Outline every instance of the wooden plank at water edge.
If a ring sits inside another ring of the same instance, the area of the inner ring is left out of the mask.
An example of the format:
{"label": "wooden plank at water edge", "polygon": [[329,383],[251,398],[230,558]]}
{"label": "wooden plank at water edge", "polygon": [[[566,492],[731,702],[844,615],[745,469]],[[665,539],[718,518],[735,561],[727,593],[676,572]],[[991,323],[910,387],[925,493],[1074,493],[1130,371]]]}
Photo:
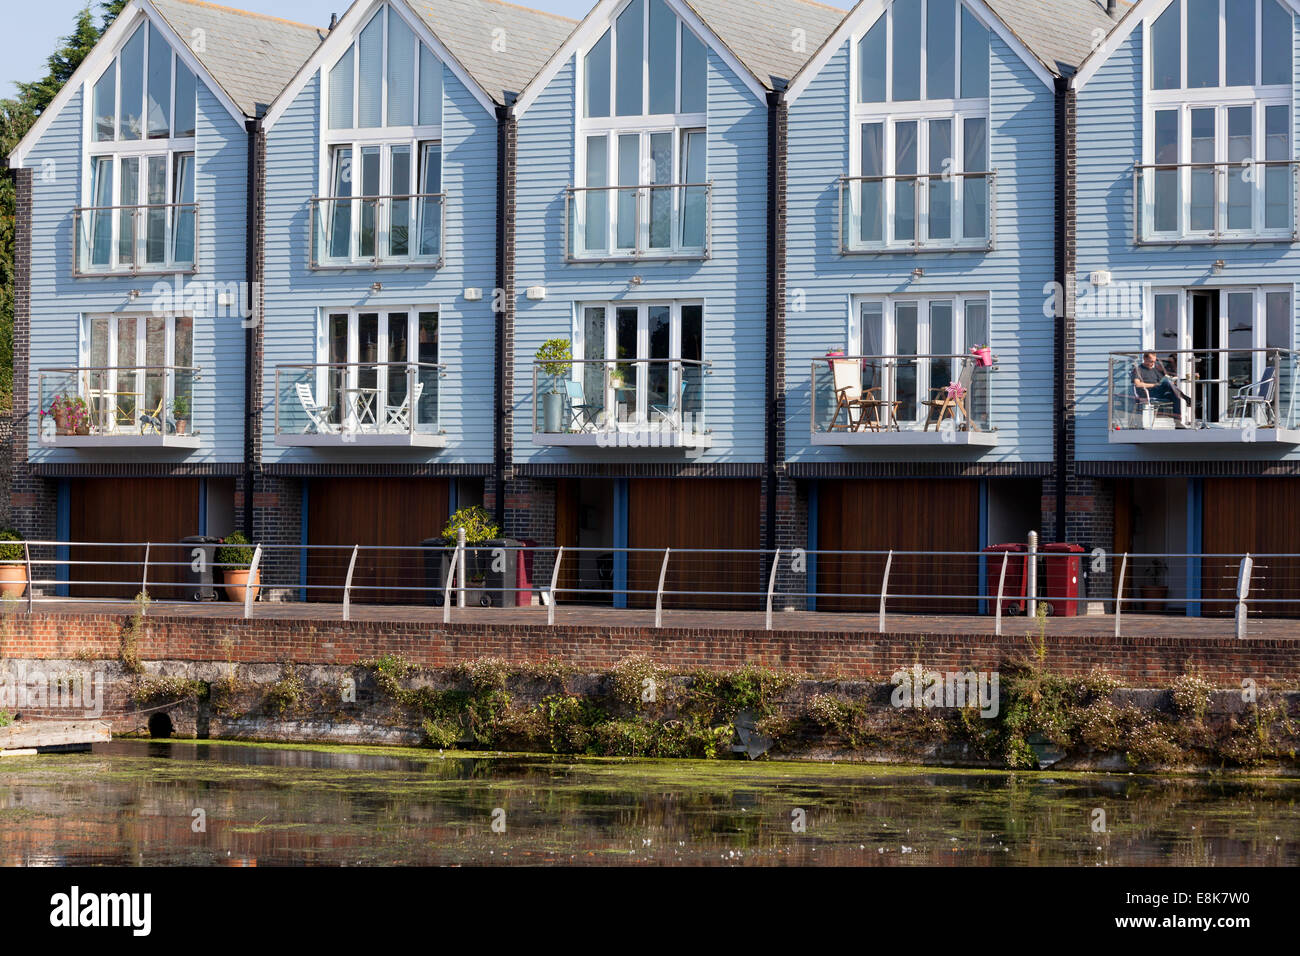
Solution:
{"label": "wooden plank at water edge", "polygon": [[20,721],[7,727],[0,728],[0,757],[26,755],[33,753],[89,750],[93,743],[111,741],[110,724],[105,721]]}

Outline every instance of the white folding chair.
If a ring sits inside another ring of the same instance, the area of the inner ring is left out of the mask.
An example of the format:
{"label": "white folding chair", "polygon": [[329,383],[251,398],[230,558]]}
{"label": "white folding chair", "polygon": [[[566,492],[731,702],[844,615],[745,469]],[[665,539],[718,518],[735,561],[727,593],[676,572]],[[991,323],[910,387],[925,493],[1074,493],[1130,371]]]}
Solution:
{"label": "white folding chair", "polygon": [[411,431],[410,409],[413,401],[418,403],[422,395],[424,385],[423,381],[415,381],[413,390],[409,391],[400,404],[395,406],[385,405],[385,422],[388,429],[399,431]]}
{"label": "white folding chair", "polygon": [[309,420],[302,430],[304,434],[314,431],[320,434],[338,434],[339,426],[329,420],[332,411],[330,407],[317,402],[310,387],[305,383],[299,382],[295,384],[298,398],[303,409]]}

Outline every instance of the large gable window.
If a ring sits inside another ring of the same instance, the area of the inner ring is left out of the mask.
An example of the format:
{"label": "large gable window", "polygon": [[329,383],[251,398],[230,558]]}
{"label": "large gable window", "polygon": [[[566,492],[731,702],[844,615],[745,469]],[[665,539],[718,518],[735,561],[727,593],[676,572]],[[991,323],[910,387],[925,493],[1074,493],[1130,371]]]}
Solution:
{"label": "large gable window", "polygon": [[1291,129],[1293,17],[1277,0],[1174,0],[1147,24],[1148,66],[1143,160],[1134,171],[1138,208],[1136,242],[1143,243],[1293,240],[1296,236],[1294,147]]}
{"label": "large gable window", "polygon": [[141,274],[194,271],[198,210],[195,200],[196,77],[152,23],[142,22],[91,88],[90,136],[87,145],[85,203],[75,211],[75,274],[84,276],[119,273]]}
{"label": "large gable window", "polygon": [[325,154],[321,198],[314,200],[312,265],[318,269],[441,264],[445,198],[442,187],[443,64],[402,15],[387,3],[374,14],[348,48],[327,71]]}
{"label": "large gable window", "polygon": [[704,43],[674,12],[665,0],[629,0],[615,17],[613,25],[580,58],[579,154],[576,181],[568,196],[568,251],[570,259],[707,257],[710,186],[707,180],[707,53]]}
{"label": "large gable window", "polygon": [[841,252],[874,252],[991,248],[993,175],[989,167],[989,31],[959,0],[894,0],[856,42],[851,171],[841,179]]}

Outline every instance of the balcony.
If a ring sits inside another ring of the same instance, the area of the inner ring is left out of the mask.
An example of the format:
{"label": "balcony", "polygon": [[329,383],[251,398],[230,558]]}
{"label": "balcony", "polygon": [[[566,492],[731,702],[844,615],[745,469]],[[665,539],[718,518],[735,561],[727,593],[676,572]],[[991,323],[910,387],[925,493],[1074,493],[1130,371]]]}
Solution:
{"label": "balcony", "polygon": [[446,193],[396,196],[312,198],[311,268],[321,270],[418,267],[440,268],[443,263]]}
{"label": "balcony", "polygon": [[76,278],[119,275],[128,276],[197,273],[196,240],[199,224],[199,204],[173,204],[168,205],[84,207],[74,209],[74,240],[73,273]]}
{"label": "balcony", "polygon": [[444,365],[405,363],[356,363],[338,364],[280,365],[276,368],[275,444],[290,447],[342,448],[443,448],[448,439],[440,427],[440,381],[446,374]]}
{"label": "balcony", "polygon": [[202,370],[194,367],[152,366],[144,367],[57,368],[37,370],[40,403],[39,442],[43,447],[102,448],[158,448],[199,449],[202,424],[207,422],[207,410],[196,408],[194,386]]}
{"label": "balcony", "polygon": [[707,383],[712,363],[688,360],[660,359],[618,361],[584,360],[533,366],[533,438],[540,445],[592,448],[703,449],[712,445],[712,436],[706,424]]}
{"label": "balcony", "polygon": [[1203,163],[1140,165],[1134,166],[1135,224],[1135,244],[1210,244],[1250,242],[1295,242],[1299,234],[1296,215],[1297,162],[1291,161],[1246,161],[1237,163]]}
{"label": "balcony", "polygon": [[996,218],[996,171],[943,174],[843,177],[839,180],[839,230],[841,254],[899,253],[961,251],[991,251],[995,246]]}
{"label": "balcony", "polygon": [[566,260],[572,262],[691,259],[709,259],[711,239],[711,183],[601,187],[569,187],[566,193]]}
{"label": "balcony", "polygon": [[812,445],[859,447],[929,446],[989,448],[999,443],[993,420],[991,390],[996,364],[983,365],[978,357],[967,355],[917,355],[829,356],[811,364]]}
{"label": "balcony", "polygon": [[1160,382],[1147,390],[1135,384],[1138,368],[1143,365],[1143,352],[1112,352],[1109,358],[1109,441],[1115,444],[1184,446],[1205,445],[1255,445],[1292,446],[1300,444],[1300,415],[1297,408],[1298,365],[1300,353],[1281,349],[1207,349],[1163,353],[1152,378],[1164,373]]}

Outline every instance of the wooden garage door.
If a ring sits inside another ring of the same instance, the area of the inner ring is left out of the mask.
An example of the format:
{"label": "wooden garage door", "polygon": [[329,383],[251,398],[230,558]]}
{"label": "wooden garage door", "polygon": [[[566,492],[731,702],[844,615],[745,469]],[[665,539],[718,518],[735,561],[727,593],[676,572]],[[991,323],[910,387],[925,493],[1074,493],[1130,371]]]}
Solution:
{"label": "wooden garage door", "polygon": [[[628,565],[629,589],[654,592],[658,587],[663,548],[745,550],[756,552],[760,548],[761,482],[748,479],[637,479],[629,481],[629,548],[653,548],[658,554],[630,554]],[[763,590],[761,556],[754,554],[684,554],[670,559],[665,591],[718,592],[711,596],[665,598],[664,607],[696,607],[726,609],[752,609],[762,604],[758,597],[726,597],[730,594],[756,595]],[[654,596],[630,596],[631,606],[654,606]]]}
{"label": "wooden garage door", "polygon": [[[1202,552],[1207,555],[1230,555],[1226,558],[1205,558],[1202,562],[1202,598],[1219,600],[1201,605],[1204,614],[1233,614],[1240,555],[1280,555],[1300,553],[1300,482],[1293,479],[1264,479],[1205,479],[1203,487]],[[1300,560],[1293,558],[1267,557],[1258,558],[1251,591],[1254,597],[1279,602],[1255,606],[1251,612],[1266,616],[1300,617]]]}
{"label": "wooden garage door", "polygon": [[[886,562],[885,556],[861,556],[824,553],[838,551],[907,552],[973,552],[979,549],[979,485],[975,480],[921,480],[820,481],[818,495],[817,606],[819,610],[874,611],[880,606],[878,598],[835,598],[830,594],[879,595]],[[889,594],[905,595],[975,594],[978,586],[979,559],[896,555],[890,571]],[[915,613],[976,613],[979,603],[900,598],[889,602],[889,608]]]}
{"label": "wooden garage door", "polygon": [[[152,598],[160,600],[183,600],[190,596],[181,584],[187,576],[188,552],[176,546],[182,538],[199,533],[199,479],[103,479],[74,479],[69,481],[70,535],[72,542],[153,543],[149,551],[150,565],[147,590]],[[142,591],[139,583],[91,584],[87,582],[133,582],[141,580],[145,555],[144,547],[73,547],[69,560],[91,564],[74,564],[69,568],[70,594],[75,597],[132,599]]]}
{"label": "wooden garage door", "polygon": [[[440,536],[449,515],[449,487],[446,479],[370,478],[316,479],[310,482],[308,500],[308,543],[332,548],[308,551],[308,602],[340,602],[353,545],[414,549],[424,540]],[[353,600],[359,603],[431,603],[431,593],[398,589],[424,586],[424,555],[417,550],[361,551],[353,575]]]}

